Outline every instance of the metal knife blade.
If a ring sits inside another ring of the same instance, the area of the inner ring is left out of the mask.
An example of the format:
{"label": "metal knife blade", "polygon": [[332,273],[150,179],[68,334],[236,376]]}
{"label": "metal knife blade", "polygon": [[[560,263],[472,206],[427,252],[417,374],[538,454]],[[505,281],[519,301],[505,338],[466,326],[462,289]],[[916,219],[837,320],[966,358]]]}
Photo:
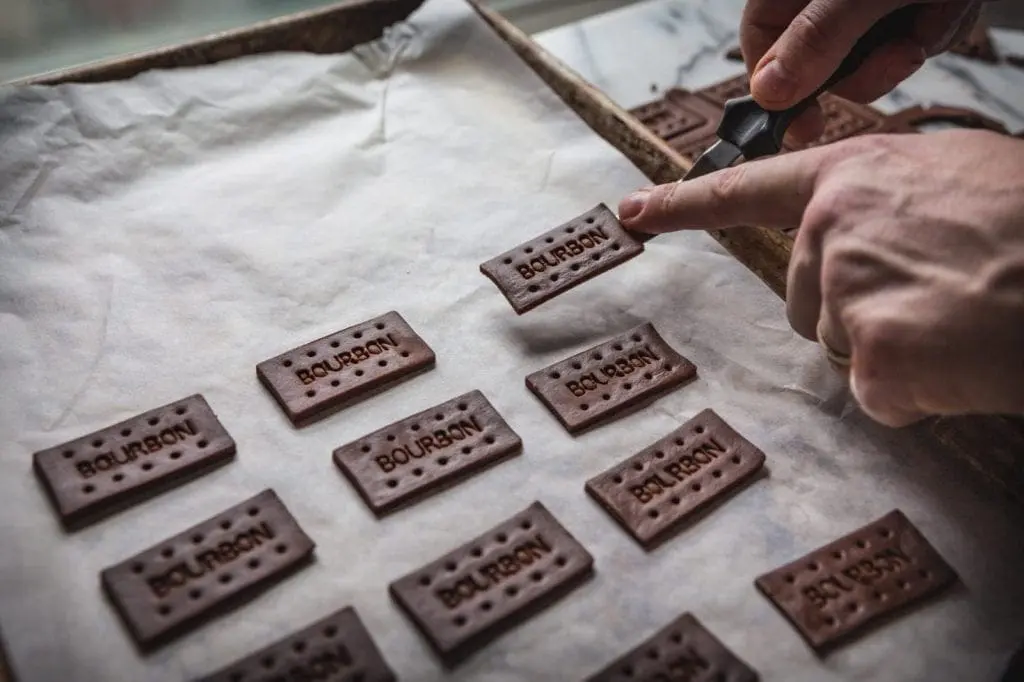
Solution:
{"label": "metal knife blade", "polygon": [[725,140],[720,139],[716,142],[701,155],[686,174],[681,181],[685,181],[729,167],[743,155],[740,148]]}

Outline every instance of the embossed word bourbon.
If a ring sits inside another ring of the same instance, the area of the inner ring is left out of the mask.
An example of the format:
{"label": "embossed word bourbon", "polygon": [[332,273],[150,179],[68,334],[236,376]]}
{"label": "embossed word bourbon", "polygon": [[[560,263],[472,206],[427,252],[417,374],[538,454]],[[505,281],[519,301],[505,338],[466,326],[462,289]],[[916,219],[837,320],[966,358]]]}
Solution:
{"label": "embossed word bourbon", "polygon": [[696,682],[700,681],[759,682],[758,674],[726,647],[690,613],[684,613],[652,636],[612,662],[599,672],[586,678],[583,682],[620,682],[624,679],[632,679],[665,682]]}
{"label": "embossed word bourbon", "polygon": [[378,514],[386,513],[455,481],[520,452],[522,441],[480,391],[472,391],[397,422],[335,450],[334,461],[371,508]]}
{"label": "embossed word bourbon", "polygon": [[897,547],[888,547],[859,560],[854,564],[815,578],[810,585],[801,588],[801,593],[811,604],[820,609],[825,609],[831,601],[839,600],[857,591],[858,586],[870,586],[890,575],[897,575],[910,569],[912,564],[910,557]]}
{"label": "embossed word bourbon", "polygon": [[598,391],[619,379],[624,379],[638,371],[655,365],[663,359],[652,348],[648,343],[641,348],[609,357],[607,364],[602,365],[598,371],[594,371],[584,374],[577,379],[564,382],[564,386],[576,397],[583,397],[589,392],[594,392]]}
{"label": "embossed word bourbon", "polygon": [[354,608],[346,607],[260,650],[254,652],[224,668],[195,682],[395,682],[396,677],[367,631]]}
{"label": "embossed word bourbon", "polygon": [[69,529],[78,528],[162,490],[201,474],[229,461],[235,455],[236,445],[203,397],[196,394],[55,447],[34,454],[33,467],[58,511],[63,525]]}
{"label": "embossed word bourbon", "polygon": [[142,435],[139,439],[120,445],[119,449],[112,449],[76,462],[75,467],[82,478],[90,478],[98,473],[129,464],[142,457],[160,452],[170,447],[185,443],[190,439],[195,440],[199,438],[199,433],[192,419],[184,419],[158,431],[154,429],[147,435]]}
{"label": "embossed word bourbon", "polygon": [[570,433],[577,433],[620,414],[696,377],[696,367],[667,344],[649,322],[607,341],[534,373],[526,378],[527,387],[551,410]]}
{"label": "embossed word bourbon", "polygon": [[912,603],[920,601],[951,585],[957,578],[953,570],[923,536],[898,509],[885,516],[784,566],[757,578],[755,585],[787,618],[814,649],[820,652],[838,644],[854,633]]}
{"label": "embossed word bourbon", "polygon": [[686,520],[750,479],[763,467],[765,454],[740,435],[712,410],[705,409],[678,428],[644,449],[586,482],[585,489],[628,532],[648,550],[682,525]]}
{"label": "embossed word bourbon", "polygon": [[487,562],[476,568],[454,582],[450,587],[437,589],[434,594],[447,609],[456,609],[464,600],[471,599],[477,594],[483,594],[497,587],[506,580],[515,576],[528,567],[554,551],[552,547],[540,533],[503,552],[499,553]]}
{"label": "embossed word bourbon", "polygon": [[244,529],[230,537],[221,540],[212,548],[192,553],[163,572],[148,578],[147,584],[154,595],[161,598],[167,596],[174,589],[183,587],[207,574],[227,566],[275,538],[276,534],[271,524],[265,521],[254,526]]}
{"label": "embossed word bourbon", "polygon": [[391,584],[390,593],[444,659],[450,663],[462,658],[507,628],[563,595],[586,579],[593,572],[593,558],[541,503],[536,503],[480,536]]}
{"label": "embossed word bourbon", "polygon": [[327,415],[356,400],[434,366],[435,354],[396,311],[391,312],[305,344],[257,365],[257,375],[263,385],[273,396],[295,426],[303,426]]}
{"label": "embossed word bourbon", "polygon": [[614,214],[602,204],[588,212],[480,265],[481,271],[495,283],[517,313],[521,314],[566,291],[634,257],[643,251],[643,244],[637,237],[622,228]]}
{"label": "embossed word bourbon", "polygon": [[304,532],[274,492],[269,489],[144,551],[102,571],[100,583],[138,644],[145,650],[159,645],[211,615],[215,607],[228,608],[244,595],[253,596],[311,558],[315,544]]}
{"label": "embossed word bourbon", "polygon": [[441,428],[433,430],[429,435],[417,436],[418,429],[407,432],[405,436],[407,442],[397,444],[389,453],[378,455],[373,458],[381,471],[387,473],[436,452],[441,452],[471,438],[475,434],[483,434],[483,427],[474,415],[467,418],[456,419]]}
{"label": "embossed word bourbon", "polygon": [[529,258],[527,262],[516,265],[515,269],[524,280],[529,280],[540,274],[544,273],[550,268],[554,268],[610,240],[608,232],[602,226],[597,226],[587,229],[583,229],[578,235],[566,237],[563,243],[541,251],[536,256]]}
{"label": "embossed word bourbon", "polygon": [[378,356],[392,355],[400,353],[401,341],[392,334],[388,334],[371,340],[363,344],[356,344],[351,346],[345,351],[339,352],[303,367],[295,367],[293,371],[298,379],[305,385],[313,384],[319,379],[326,379],[334,373],[342,372],[346,367],[355,367]]}
{"label": "embossed word bourbon", "polygon": [[641,482],[629,486],[629,492],[641,503],[647,503],[659,496],[669,492],[714,463],[727,452],[726,447],[712,436],[691,450],[689,454],[683,454],[646,476]]}

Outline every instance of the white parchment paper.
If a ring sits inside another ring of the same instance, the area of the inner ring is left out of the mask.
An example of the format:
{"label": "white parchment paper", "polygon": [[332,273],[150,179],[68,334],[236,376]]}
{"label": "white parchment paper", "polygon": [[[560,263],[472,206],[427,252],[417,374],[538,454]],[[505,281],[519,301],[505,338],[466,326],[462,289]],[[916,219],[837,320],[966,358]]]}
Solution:
{"label": "white parchment paper", "polygon": [[[655,239],[644,255],[520,318],[477,269],[479,263],[604,201],[611,205],[645,180],[624,158],[590,132],[460,0],[433,0],[380,43],[345,56],[276,55],[98,85],[8,90],[0,103],[0,623],[20,680],[176,681],[208,673],[346,604],[354,605],[402,680],[572,680],[593,672],[688,609],[769,680],[991,680],[1024,634],[1024,519],[961,466],[860,418],[814,347],[789,331],[781,302],[702,233]],[[139,655],[99,588],[99,571],[268,487],[273,487],[318,545],[316,563],[246,605],[145,657]],[[595,554],[597,577],[557,604],[491,644],[454,672],[446,672],[386,594],[387,583],[501,522],[536,499],[541,501]],[[751,583],[755,577],[892,510],[900,507],[962,575],[963,586],[820,661]],[[31,453],[195,392],[203,393],[239,444],[236,462],[73,535],[63,534],[30,469]],[[641,551],[583,492],[583,481],[660,437],[709,406],[767,452],[769,474],[653,553]],[[481,388],[525,440],[523,455],[385,520],[376,520],[329,460],[333,447],[473,388]],[[294,430],[255,379],[257,361],[391,309],[399,310],[438,353],[437,369],[303,430]],[[647,320],[700,368],[700,379],[640,412],[578,438],[569,437],[524,386],[524,375]]]}

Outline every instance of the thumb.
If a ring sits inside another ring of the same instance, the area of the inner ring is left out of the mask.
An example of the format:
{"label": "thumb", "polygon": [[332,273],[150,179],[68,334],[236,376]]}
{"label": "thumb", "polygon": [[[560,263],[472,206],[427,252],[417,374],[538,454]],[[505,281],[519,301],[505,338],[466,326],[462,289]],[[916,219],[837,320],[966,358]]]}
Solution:
{"label": "thumb", "polygon": [[755,98],[766,106],[781,109],[795,104],[811,94],[835,72],[860,38],[879,20],[903,4],[900,0],[876,0],[869,2],[837,2],[833,0],[810,0],[773,45],[762,57],[755,67],[751,81],[751,92]]}
{"label": "thumb", "polygon": [[622,200],[619,206],[619,218],[624,227],[635,231],[654,234],[686,229],[717,229],[747,225],[754,225],[784,229],[799,226],[828,152],[824,146],[749,162],[686,181],[657,186],[639,191]]}

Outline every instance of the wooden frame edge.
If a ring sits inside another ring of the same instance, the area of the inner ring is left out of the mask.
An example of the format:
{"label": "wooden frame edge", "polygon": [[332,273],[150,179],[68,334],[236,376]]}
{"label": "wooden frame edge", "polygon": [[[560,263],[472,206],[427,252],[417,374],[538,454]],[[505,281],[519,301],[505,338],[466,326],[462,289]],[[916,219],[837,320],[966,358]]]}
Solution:
{"label": "wooden frame edge", "polygon": [[9,85],[55,85],[65,83],[94,83],[127,79],[147,70],[205,65],[243,56],[280,51],[303,51],[317,54],[342,53],[356,46],[379,38],[387,27],[408,18],[426,0],[346,0],[335,4],[209,35],[190,42],[100,61],[12,81]]}

